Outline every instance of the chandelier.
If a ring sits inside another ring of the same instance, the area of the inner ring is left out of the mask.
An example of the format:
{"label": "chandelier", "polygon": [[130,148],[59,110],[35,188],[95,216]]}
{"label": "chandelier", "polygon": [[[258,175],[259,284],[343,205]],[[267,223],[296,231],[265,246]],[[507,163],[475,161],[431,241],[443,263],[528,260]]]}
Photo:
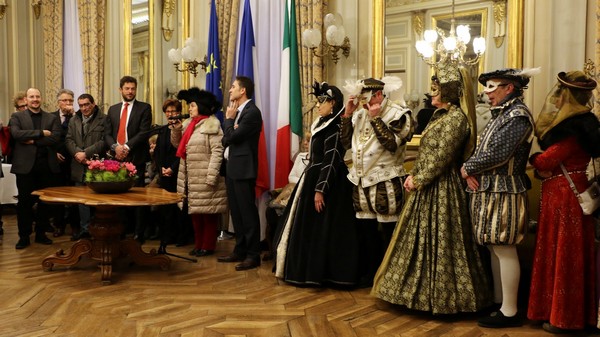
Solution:
{"label": "chandelier", "polygon": [[450,62],[456,64],[472,66],[478,63],[480,58],[484,52],[486,47],[486,43],[484,37],[478,37],[474,38],[472,44],[475,55],[473,58],[466,57],[467,46],[471,40],[470,29],[469,25],[459,25],[455,28],[455,7],[454,0],[452,0],[452,10],[451,25],[448,37],[440,27],[435,27],[435,29],[427,30],[423,33],[423,40],[417,41],[415,46],[419,55],[428,65],[436,67],[439,64]]}
{"label": "chandelier", "polygon": [[[345,29],[343,25],[343,19],[340,14],[336,13],[337,14],[328,13],[324,18],[324,25],[326,30],[325,39],[322,44],[321,30],[315,29],[306,29],[302,34],[303,45],[312,50],[313,55],[317,57],[322,57],[329,55],[334,63],[335,65],[340,58],[337,53],[341,51],[342,55],[348,58],[351,46],[348,38],[345,33]],[[320,54],[316,51],[321,45],[322,53]]]}

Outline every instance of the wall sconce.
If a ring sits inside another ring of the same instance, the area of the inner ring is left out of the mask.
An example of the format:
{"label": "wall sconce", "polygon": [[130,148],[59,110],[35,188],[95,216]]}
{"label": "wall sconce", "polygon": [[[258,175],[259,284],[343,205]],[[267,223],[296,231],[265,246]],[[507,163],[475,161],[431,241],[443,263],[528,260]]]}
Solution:
{"label": "wall sconce", "polygon": [[[205,72],[208,64],[208,59],[205,54],[203,61],[196,61],[196,55],[200,54],[198,52],[199,48],[195,40],[191,38],[189,38],[185,41],[184,48],[170,49],[168,53],[168,57],[175,67],[178,72],[187,72],[191,73],[195,78],[198,74],[197,67],[200,65]],[[180,64],[183,66],[180,69]]]}
{"label": "wall sconce", "polygon": [[406,103],[407,107],[413,111],[418,107],[420,103],[419,99],[420,99],[419,93],[415,90],[413,90],[410,94],[406,93],[404,95],[404,99]]}
{"label": "wall sconce", "polygon": [[321,46],[322,36],[321,32],[317,29],[306,29],[302,34],[303,45],[308,48],[310,48],[315,56],[322,57],[329,54],[336,65],[338,60],[339,60],[338,51],[342,50],[342,54],[347,58],[349,55],[351,46],[343,25],[343,20],[340,14],[336,13],[337,14],[327,13],[324,18],[325,35],[326,39],[322,46],[323,50],[322,54],[317,54],[317,48]]}
{"label": "wall sconce", "polygon": [[177,83],[174,78],[168,81],[169,82],[165,85],[166,87],[166,95],[168,99],[176,99],[176,94],[178,93],[177,84]]}

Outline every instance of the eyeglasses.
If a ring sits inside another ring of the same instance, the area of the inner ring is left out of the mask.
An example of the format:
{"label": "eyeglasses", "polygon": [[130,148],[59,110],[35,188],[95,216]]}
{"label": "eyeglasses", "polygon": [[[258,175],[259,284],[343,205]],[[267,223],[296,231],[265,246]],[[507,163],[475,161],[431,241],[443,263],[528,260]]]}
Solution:
{"label": "eyeglasses", "polygon": [[17,105],[17,109],[20,109],[25,108],[28,106],[25,104],[21,105]]}
{"label": "eyeglasses", "polygon": [[70,103],[74,102],[74,99],[61,99],[58,101],[63,102],[70,102]]}
{"label": "eyeglasses", "polygon": [[84,104],[79,104],[80,107],[83,108],[87,107],[92,105],[92,103],[82,103]]}

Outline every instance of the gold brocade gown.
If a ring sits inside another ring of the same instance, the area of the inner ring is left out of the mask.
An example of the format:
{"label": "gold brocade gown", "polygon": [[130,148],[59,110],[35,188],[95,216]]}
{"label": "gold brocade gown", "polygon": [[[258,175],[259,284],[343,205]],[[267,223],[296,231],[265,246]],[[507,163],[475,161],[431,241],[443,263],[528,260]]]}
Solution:
{"label": "gold brocade gown", "polygon": [[468,119],[458,107],[450,106],[449,110],[438,109],[433,115],[422,136],[419,151],[411,174],[418,189],[410,194],[405,204],[383,261],[375,277],[372,294],[388,302],[405,306],[411,309],[430,312],[434,314],[448,314],[460,312],[474,312],[491,304],[492,293],[489,272],[484,268],[473,236],[465,185],[459,171],[463,149],[469,135]]}

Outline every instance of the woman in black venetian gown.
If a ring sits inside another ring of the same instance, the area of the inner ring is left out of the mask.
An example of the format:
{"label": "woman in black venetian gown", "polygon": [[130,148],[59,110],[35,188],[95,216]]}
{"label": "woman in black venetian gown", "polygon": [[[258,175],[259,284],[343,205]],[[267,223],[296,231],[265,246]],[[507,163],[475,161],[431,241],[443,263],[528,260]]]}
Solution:
{"label": "woman in black venetian gown", "polygon": [[276,259],[275,270],[276,276],[288,282],[301,285],[321,285],[325,284],[356,285],[360,277],[359,266],[358,234],[356,229],[354,213],[352,209],[352,186],[346,177],[348,172],[343,159],[345,151],[340,141],[340,117],[343,112],[343,95],[339,89],[326,83],[314,83],[313,88],[318,101],[319,117],[311,126],[312,135],[309,153],[309,164],[291,196],[283,216],[284,220],[279,229],[276,245]]}

